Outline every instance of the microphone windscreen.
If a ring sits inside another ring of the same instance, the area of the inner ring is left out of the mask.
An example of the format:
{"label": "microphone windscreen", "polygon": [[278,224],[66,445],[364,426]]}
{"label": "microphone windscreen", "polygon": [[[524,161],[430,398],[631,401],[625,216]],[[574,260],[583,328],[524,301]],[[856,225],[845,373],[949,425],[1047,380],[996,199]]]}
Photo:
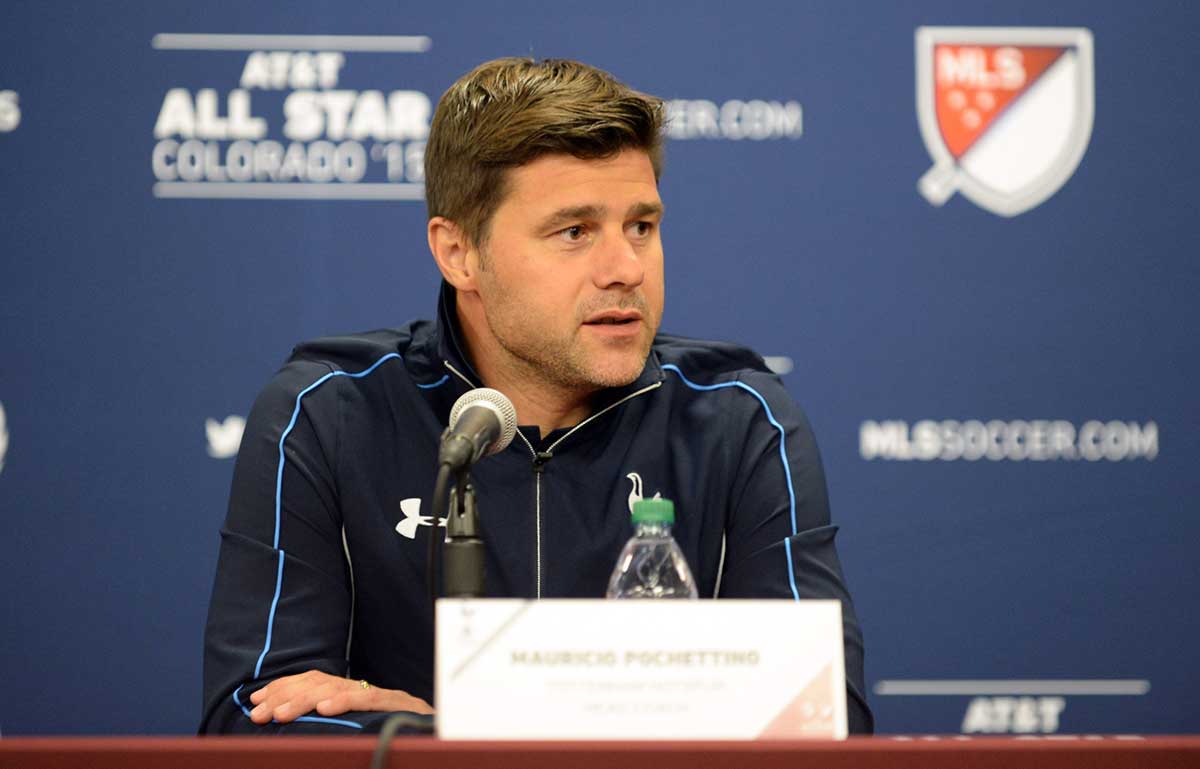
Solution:
{"label": "microphone windscreen", "polygon": [[463,413],[471,407],[480,406],[487,408],[495,413],[500,423],[500,436],[485,450],[484,455],[494,454],[504,450],[511,442],[515,436],[517,425],[517,417],[514,405],[503,393],[491,388],[476,388],[465,393],[457,400],[452,408],[449,419],[449,426],[452,431]]}

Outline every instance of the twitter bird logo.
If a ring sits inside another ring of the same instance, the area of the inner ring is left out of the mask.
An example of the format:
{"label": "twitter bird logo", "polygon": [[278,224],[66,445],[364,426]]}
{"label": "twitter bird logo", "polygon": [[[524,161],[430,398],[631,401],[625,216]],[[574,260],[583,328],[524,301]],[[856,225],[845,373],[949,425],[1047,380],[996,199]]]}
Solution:
{"label": "twitter bird logo", "polygon": [[7,426],[6,415],[2,404],[0,404],[0,471],[3,470],[5,458],[9,443],[9,436]]}
{"label": "twitter bird logo", "polygon": [[212,418],[206,419],[205,428],[207,443],[207,451],[209,456],[220,459],[232,457],[237,454],[243,435],[245,427],[245,419],[237,415],[228,415],[222,423]]}

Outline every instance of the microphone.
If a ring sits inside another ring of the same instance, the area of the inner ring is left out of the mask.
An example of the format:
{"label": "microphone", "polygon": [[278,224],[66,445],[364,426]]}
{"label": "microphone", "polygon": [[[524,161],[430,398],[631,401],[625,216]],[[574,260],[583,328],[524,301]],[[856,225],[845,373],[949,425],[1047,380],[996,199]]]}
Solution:
{"label": "microphone", "polygon": [[[468,475],[468,468],[484,456],[501,451],[510,444],[516,432],[517,421],[515,409],[510,400],[496,389],[476,388],[462,395],[453,406],[449,419],[449,425],[443,434],[439,457],[439,468],[434,494],[434,509],[446,511],[445,562],[444,582],[447,595],[453,597],[481,597],[485,589],[485,554],[474,491]],[[436,577],[437,541],[441,538],[434,535],[435,528],[430,537],[429,575],[431,598],[435,605],[438,593]]]}
{"label": "microphone", "polygon": [[497,390],[489,388],[476,388],[462,395],[453,406],[449,419],[449,426],[443,434],[438,464],[458,469],[465,469],[483,457],[504,450],[515,436],[517,424],[515,408],[509,399]]}

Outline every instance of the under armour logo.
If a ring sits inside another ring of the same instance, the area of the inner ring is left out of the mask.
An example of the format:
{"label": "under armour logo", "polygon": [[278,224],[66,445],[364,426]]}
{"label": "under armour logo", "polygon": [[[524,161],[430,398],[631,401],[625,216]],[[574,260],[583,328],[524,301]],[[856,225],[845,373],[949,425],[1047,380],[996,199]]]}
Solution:
{"label": "under armour logo", "polygon": [[[420,514],[421,499],[417,498],[405,498],[400,503],[400,508],[405,517],[397,523],[395,530],[404,537],[415,540],[416,532],[419,526],[432,526],[433,516],[425,516]],[[446,527],[446,518],[438,518],[438,526]]]}
{"label": "under armour logo", "polygon": [[[625,476],[632,482],[632,489],[628,498],[628,505],[630,513],[632,516],[634,504],[643,499],[643,482],[639,474],[635,472],[631,472]],[[661,492],[656,492],[653,498],[657,499],[661,499]]]}

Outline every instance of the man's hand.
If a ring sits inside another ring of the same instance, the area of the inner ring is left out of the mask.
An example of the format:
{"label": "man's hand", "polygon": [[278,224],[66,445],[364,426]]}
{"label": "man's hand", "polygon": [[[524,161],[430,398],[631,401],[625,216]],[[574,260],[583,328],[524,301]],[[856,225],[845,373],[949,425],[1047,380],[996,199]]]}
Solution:
{"label": "man's hand", "polygon": [[314,710],[322,716],[332,716],[351,711],[405,711],[430,715],[435,711],[428,703],[405,692],[374,687],[364,688],[360,681],[333,676],[314,669],[301,674],[279,678],[251,694],[250,701],[255,707],[250,712],[250,719],[257,724],[265,724],[273,720],[285,724]]}

